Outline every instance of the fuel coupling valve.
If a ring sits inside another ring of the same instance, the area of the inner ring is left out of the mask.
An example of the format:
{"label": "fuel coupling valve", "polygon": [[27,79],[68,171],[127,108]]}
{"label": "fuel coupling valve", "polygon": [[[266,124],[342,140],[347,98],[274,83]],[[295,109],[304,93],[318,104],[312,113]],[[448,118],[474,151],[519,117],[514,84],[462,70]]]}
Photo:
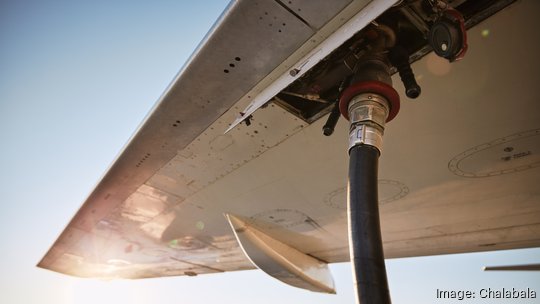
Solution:
{"label": "fuel coupling valve", "polygon": [[379,154],[382,150],[382,147],[385,124],[389,114],[389,105],[387,101],[383,96],[373,93],[364,93],[354,96],[349,103],[348,110],[350,122],[349,141],[349,151],[356,145],[364,144],[376,147],[379,151]]}

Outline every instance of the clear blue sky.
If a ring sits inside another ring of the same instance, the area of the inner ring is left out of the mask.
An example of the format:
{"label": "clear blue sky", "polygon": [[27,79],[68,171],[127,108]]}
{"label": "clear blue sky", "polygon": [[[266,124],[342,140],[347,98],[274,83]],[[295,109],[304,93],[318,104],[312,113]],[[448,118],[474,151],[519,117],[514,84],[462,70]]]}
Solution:
{"label": "clear blue sky", "polygon": [[[337,296],[316,294],[287,286],[258,271],[250,271],[193,277],[184,277],[108,282],[78,279],[34,267],[68,222],[163,91],[226,6],[226,1],[165,1],[52,1],[2,0],[0,4],[0,251],[0,303],[211,303],[219,301],[225,303],[353,303],[352,280],[348,263],[332,265],[338,292]],[[540,294],[540,273],[485,273],[480,270],[483,265],[491,265],[540,262],[540,249],[523,250],[391,260],[387,261],[393,303],[459,303],[455,301],[436,300],[435,295],[436,288],[451,290],[477,290],[481,288],[533,288]],[[540,303],[537,299],[532,301],[502,300],[461,301],[461,303]]]}

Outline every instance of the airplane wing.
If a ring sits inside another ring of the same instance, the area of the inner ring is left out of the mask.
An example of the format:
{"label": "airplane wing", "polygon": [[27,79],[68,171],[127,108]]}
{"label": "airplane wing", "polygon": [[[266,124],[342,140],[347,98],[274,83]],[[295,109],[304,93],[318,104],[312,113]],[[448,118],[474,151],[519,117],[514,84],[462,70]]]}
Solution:
{"label": "airplane wing", "polygon": [[495,266],[487,266],[482,269],[485,271],[540,271],[540,264],[526,264],[522,265],[515,265]]}
{"label": "airplane wing", "polygon": [[[349,261],[346,208],[347,124],[342,120],[331,137],[322,136],[321,128],[333,104],[312,100],[289,102],[274,96],[302,76],[291,72],[312,59],[320,66],[328,63],[327,50],[321,47],[327,39],[347,40],[393,5],[393,1],[236,1],[231,4],[169,87],[89,197],[38,265],[43,268],[80,277],[117,278],[140,278],[200,274],[251,269],[275,252],[258,255],[261,245],[313,259],[312,264]],[[422,96],[413,102],[404,100],[399,115],[387,127],[379,177],[381,219],[385,257],[392,258],[530,247],[540,246],[540,94],[537,89],[540,47],[535,30],[540,25],[535,13],[540,8],[536,1],[522,1],[509,7],[468,31],[470,50],[462,61],[451,64],[430,53],[412,65],[423,88]],[[471,27],[506,6],[509,1],[480,1],[485,6],[457,0]],[[249,228],[254,252],[246,246],[240,247],[238,232]],[[252,113],[248,123],[234,126],[227,134],[223,133],[240,115],[244,121]],[[247,115],[244,111],[255,99],[258,110]],[[430,50],[424,48],[417,59]],[[402,96],[402,85],[395,85]],[[395,74],[394,84],[400,83]]]}

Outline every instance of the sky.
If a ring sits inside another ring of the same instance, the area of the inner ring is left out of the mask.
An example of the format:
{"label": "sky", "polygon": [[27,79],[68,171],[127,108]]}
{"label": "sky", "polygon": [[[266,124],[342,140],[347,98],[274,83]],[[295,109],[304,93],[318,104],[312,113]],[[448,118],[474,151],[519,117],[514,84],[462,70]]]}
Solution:
{"label": "sky", "polygon": [[[226,1],[111,1],[0,0],[0,270],[0,303],[210,303],[219,301],[225,303],[354,303],[350,263],[331,265],[337,288],[338,295],[323,295],[287,286],[258,270],[189,277],[176,277],[136,280],[103,281],[75,278],[37,268],[37,264],[108,168],[137,127],[227,5]],[[484,288],[531,288],[540,294],[540,272],[481,272],[482,266],[528,263],[539,263],[540,248],[506,251],[386,260],[393,303],[540,303],[540,299],[532,300],[474,300],[455,301],[435,299],[436,290],[478,290]]]}

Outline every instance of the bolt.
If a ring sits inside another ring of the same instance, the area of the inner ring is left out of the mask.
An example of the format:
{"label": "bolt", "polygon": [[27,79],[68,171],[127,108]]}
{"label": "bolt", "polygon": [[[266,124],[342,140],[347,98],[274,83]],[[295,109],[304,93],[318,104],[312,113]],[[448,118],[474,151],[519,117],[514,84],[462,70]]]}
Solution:
{"label": "bolt", "polygon": [[444,42],[441,46],[441,49],[444,51],[446,51],[448,48],[447,44],[445,43]]}

